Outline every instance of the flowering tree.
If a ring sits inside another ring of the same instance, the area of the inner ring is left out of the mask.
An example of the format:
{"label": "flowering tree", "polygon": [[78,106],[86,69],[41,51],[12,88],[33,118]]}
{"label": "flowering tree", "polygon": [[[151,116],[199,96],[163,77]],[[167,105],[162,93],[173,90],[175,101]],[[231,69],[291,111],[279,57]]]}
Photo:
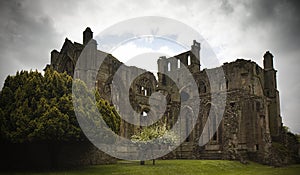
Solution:
{"label": "flowering tree", "polygon": [[[179,140],[177,136],[173,131],[167,130],[166,124],[161,125],[163,126],[158,126],[146,127],[141,130],[141,132],[131,137],[131,141],[137,144],[142,145],[153,144],[153,143],[157,144],[164,145],[168,146],[176,144],[178,140]],[[144,165],[146,161],[142,160],[140,162],[141,165]],[[155,163],[155,159],[153,159],[153,166]],[[153,154],[153,150],[151,150],[152,152]]]}

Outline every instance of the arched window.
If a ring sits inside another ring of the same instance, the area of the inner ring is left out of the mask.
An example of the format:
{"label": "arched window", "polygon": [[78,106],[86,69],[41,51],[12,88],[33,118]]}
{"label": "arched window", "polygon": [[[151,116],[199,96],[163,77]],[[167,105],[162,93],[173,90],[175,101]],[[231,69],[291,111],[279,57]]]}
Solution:
{"label": "arched window", "polygon": [[168,71],[171,71],[171,63],[169,61],[167,67],[168,65]]}
{"label": "arched window", "polygon": [[143,77],[142,77],[137,80],[136,81],[135,88],[135,92],[139,94],[140,95],[147,96],[151,96],[152,91],[153,93],[153,88],[154,88],[152,83],[149,78]]}
{"label": "arched window", "polygon": [[177,67],[179,70],[180,66],[180,59],[178,59],[177,62]]}
{"label": "arched window", "polygon": [[183,116],[185,116],[186,117],[184,121],[182,121],[181,130],[182,128],[181,133],[185,135],[182,136],[186,136],[185,142],[189,142],[193,140],[193,134],[192,130],[193,122],[194,115],[192,109],[187,107],[186,106],[183,110]]}
{"label": "arched window", "polygon": [[142,111],[141,115],[144,117],[147,117],[148,115],[149,114],[145,111]]}
{"label": "arched window", "polygon": [[144,87],[142,85],[140,88],[140,94],[143,94],[144,92]]}
{"label": "arched window", "polygon": [[189,54],[187,57],[187,64],[190,65],[191,65],[191,58]]}
{"label": "arched window", "polygon": [[217,118],[215,111],[214,113],[214,109],[211,114],[213,115],[211,116],[210,116],[209,120],[211,128],[210,127],[210,132],[209,134],[212,141],[217,141],[218,137],[218,132],[217,121],[215,120],[217,120],[216,116]]}

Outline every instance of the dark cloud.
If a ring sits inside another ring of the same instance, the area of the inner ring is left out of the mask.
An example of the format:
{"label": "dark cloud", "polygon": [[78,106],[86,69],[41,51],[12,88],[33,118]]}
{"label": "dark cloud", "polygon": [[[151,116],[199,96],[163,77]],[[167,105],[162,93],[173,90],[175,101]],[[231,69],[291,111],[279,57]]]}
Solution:
{"label": "dark cloud", "polygon": [[295,0],[287,1],[282,0],[278,1],[256,1],[259,2],[269,2],[261,4],[257,3],[253,8],[254,9],[253,16],[253,20],[261,21],[270,25],[274,27],[274,32],[271,33],[273,38],[279,42],[274,42],[272,43],[280,49],[284,49],[290,51],[294,50],[298,50],[300,45],[300,29],[299,31],[300,25],[300,1]]}
{"label": "dark cloud", "polygon": [[[264,29],[268,35],[261,38],[265,40],[268,40],[269,46],[277,50],[282,50],[289,51],[298,50],[300,43],[300,4],[300,0],[255,0],[234,2],[227,0],[222,0],[220,3],[220,9],[226,14],[232,17],[238,15],[240,18],[240,24],[238,24],[242,30],[249,30],[255,28]],[[243,7],[244,9],[243,13],[234,13],[235,8]]]}
{"label": "dark cloud", "polygon": [[300,1],[296,0],[265,0],[261,1],[251,1],[243,4],[246,10],[245,12],[247,15],[242,22],[244,28],[255,28],[259,27],[264,28],[268,33],[268,39],[271,46],[276,49],[281,51],[291,51],[298,50],[300,45],[300,9]]}
{"label": "dark cloud", "polygon": [[2,86],[3,79],[9,74],[14,74],[17,70],[15,69],[25,68],[42,69],[49,61],[49,52],[57,45],[58,35],[54,30],[53,23],[51,18],[43,14],[43,10],[40,1],[29,1],[5,0],[0,2],[0,50],[1,54],[0,57],[1,73],[0,81]]}

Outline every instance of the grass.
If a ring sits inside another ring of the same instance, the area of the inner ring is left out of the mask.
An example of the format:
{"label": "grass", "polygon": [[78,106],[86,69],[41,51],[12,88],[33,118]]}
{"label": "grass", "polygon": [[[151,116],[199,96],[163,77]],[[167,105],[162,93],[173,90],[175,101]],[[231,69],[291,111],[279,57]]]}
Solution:
{"label": "grass", "polygon": [[71,170],[67,170],[44,172],[12,172],[0,173],[0,175],[5,174],[20,175],[18,174],[37,175],[84,175],[82,174],[93,175],[136,175],[144,174],[151,175],[204,175],[208,174],[227,175],[292,175],[296,175],[300,174],[300,164],[280,168],[276,168],[262,165],[252,162],[251,161],[248,165],[244,165],[240,163],[235,161],[219,160],[156,160],[156,165],[152,165],[152,161],[147,161],[146,165],[142,166],[136,161],[121,161],[116,164],[110,165],[101,165],[93,166]]}

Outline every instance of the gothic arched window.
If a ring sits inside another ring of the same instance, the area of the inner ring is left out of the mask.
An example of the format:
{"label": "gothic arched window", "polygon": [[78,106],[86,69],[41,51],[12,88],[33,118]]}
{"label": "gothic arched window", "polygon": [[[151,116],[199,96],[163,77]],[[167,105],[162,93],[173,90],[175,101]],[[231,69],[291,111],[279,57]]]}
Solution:
{"label": "gothic arched window", "polygon": [[187,57],[187,65],[191,65],[191,58],[189,54]]}
{"label": "gothic arched window", "polygon": [[177,67],[178,69],[182,67],[180,67],[180,62],[181,62],[179,58],[177,61]]}

